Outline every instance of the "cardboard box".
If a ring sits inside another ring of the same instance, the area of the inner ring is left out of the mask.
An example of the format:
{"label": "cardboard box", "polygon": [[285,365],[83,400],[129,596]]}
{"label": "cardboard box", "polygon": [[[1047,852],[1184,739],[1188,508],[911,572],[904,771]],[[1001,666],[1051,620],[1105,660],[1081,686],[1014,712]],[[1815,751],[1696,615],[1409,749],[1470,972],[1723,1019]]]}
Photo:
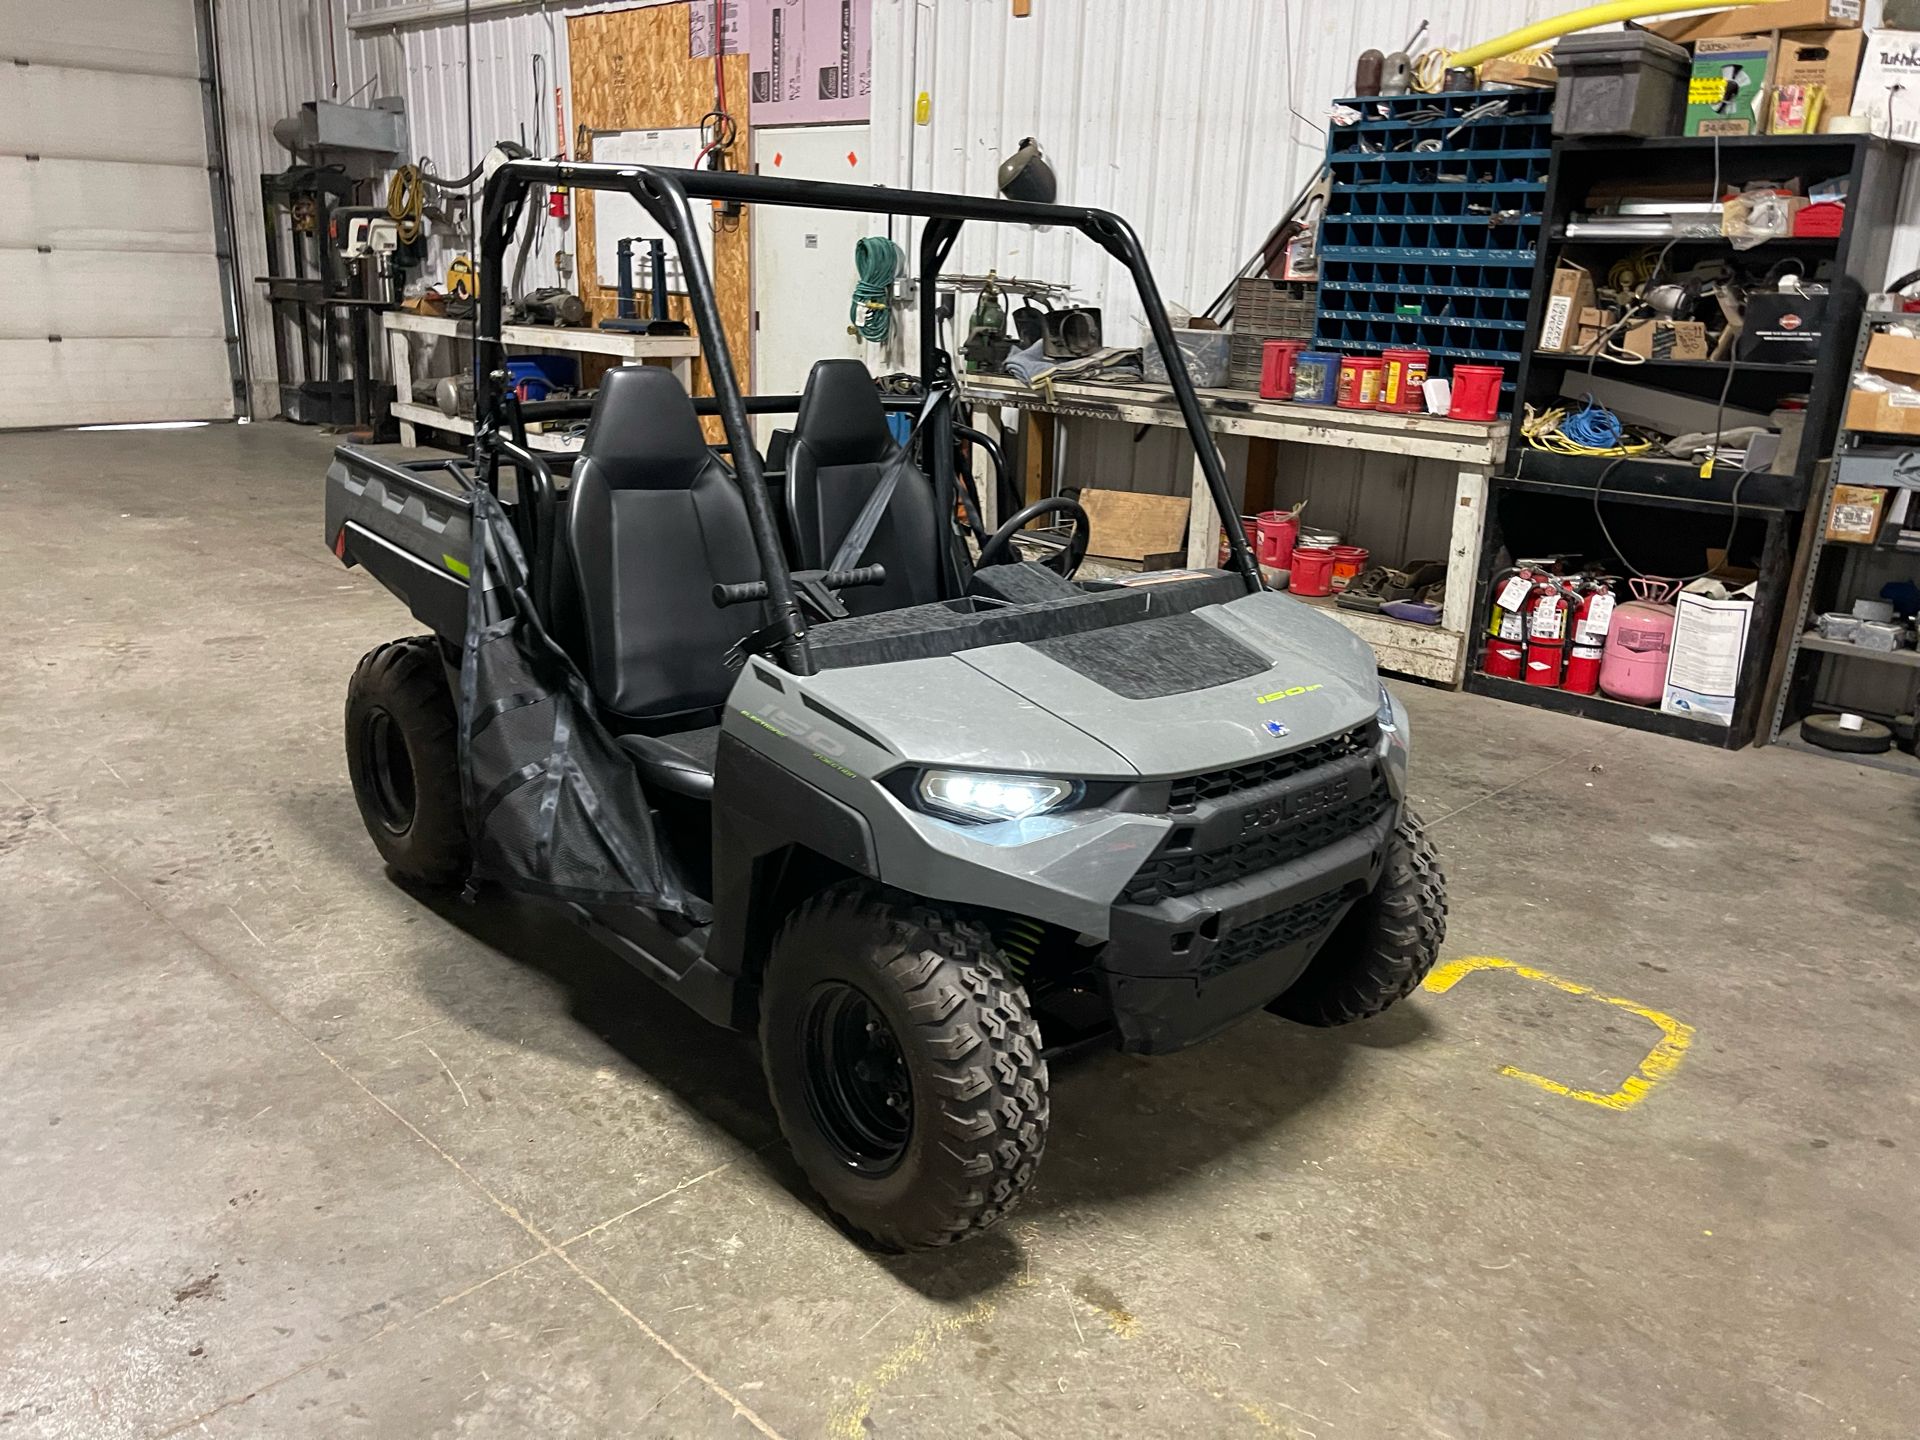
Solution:
{"label": "cardboard box", "polygon": [[1615,313],[1601,308],[1588,307],[1581,309],[1575,347],[1578,354],[1592,354],[1601,342],[1601,338],[1615,321]]}
{"label": "cardboard box", "polygon": [[1695,46],[1692,75],[1689,83],[1684,133],[1689,136],[1755,136],[1763,132],[1773,50],[1772,37],[1765,35],[1744,35],[1700,40]]}
{"label": "cardboard box", "polygon": [[1087,513],[1091,528],[1089,553],[1105,558],[1137,561],[1152,569],[1154,559],[1177,551],[1184,562],[1190,500],[1188,496],[1172,496],[1094,488],[1080,490],[1078,500]]}
{"label": "cardboard box", "polygon": [[1696,321],[1651,320],[1629,326],[1622,339],[1622,346],[1627,352],[1649,359],[1706,360],[1708,356],[1705,323]]}
{"label": "cardboard box", "polygon": [[1575,349],[1579,342],[1580,322],[1583,312],[1594,307],[1595,290],[1591,274],[1583,267],[1561,259],[1556,265],[1536,347],[1545,351],[1567,351]]}
{"label": "cardboard box", "polygon": [[1920,106],[1915,103],[1916,77],[1920,77],[1920,32],[1877,30],[1866,36],[1863,61],[1856,84],[1850,113],[1867,118],[1871,133],[1893,141],[1920,142]]}
{"label": "cardboard box", "polygon": [[1643,28],[1677,43],[1693,43],[1702,39],[1759,33],[1771,30],[1834,27],[1860,28],[1864,21],[1864,0],[1778,0],[1774,3],[1750,5],[1710,14],[1645,24]]}
{"label": "cardboard box", "polygon": [[1769,133],[1782,134],[1825,133],[1830,117],[1850,115],[1856,80],[1866,42],[1865,33],[1857,29],[1827,29],[1782,33],[1776,50],[1773,77],[1773,96],[1769,108]]}
{"label": "cardboard box", "polygon": [[1920,384],[1920,380],[1908,377],[1920,377],[1920,338],[1881,333],[1876,333],[1871,337],[1865,358],[1865,367],[1876,372],[1892,374],[1910,383]]}
{"label": "cardboard box", "polygon": [[[1883,392],[1855,390],[1850,393],[1844,424],[1847,429],[1898,435],[1920,435],[1920,397],[1910,404],[1897,403],[1899,398]],[[1920,382],[1920,375],[1911,379]]]}
{"label": "cardboard box", "polygon": [[1888,492],[1884,489],[1843,484],[1835,486],[1833,499],[1827,520],[1825,536],[1826,541],[1871,544],[1876,537],[1881,519],[1886,507]]}

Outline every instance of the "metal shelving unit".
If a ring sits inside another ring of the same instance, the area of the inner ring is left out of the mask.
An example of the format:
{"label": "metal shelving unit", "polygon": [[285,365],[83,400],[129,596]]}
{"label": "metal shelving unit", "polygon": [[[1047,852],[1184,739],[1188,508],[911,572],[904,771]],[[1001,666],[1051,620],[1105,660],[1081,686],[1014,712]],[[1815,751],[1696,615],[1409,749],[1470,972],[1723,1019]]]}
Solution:
{"label": "metal shelving unit", "polygon": [[[1551,91],[1490,91],[1353,98],[1338,103],[1362,111],[1360,122],[1329,128],[1327,157],[1333,183],[1321,231],[1315,344],[1328,350],[1371,352],[1394,347],[1426,349],[1435,375],[1447,375],[1453,362],[1515,364],[1524,344],[1551,150]],[[1502,101],[1506,111],[1468,120],[1470,111]]]}
{"label": "metal shelving unit", "polygon": [[[1800,739],[1797,726],[1808,714],[1847,708],[1886,719],[1897,713],[1912,713],[1920,699],[1920,650],[1876,651],[1821,638],[1811,624],[1813,616],[1864,594],[1875,598],[1890,569],[1904,570],[1907,578],[1920,579],[1920,556],[1879,542],[1871,546],[1822,538],[1837,486],[1849,483],[1849,460],[1877,441],[1873,433],[1842,429],[1830,471],[1813,509],[1809,510],[1806,541],[1810,551],[1793,613],[1783,632],[1776,701],[1766,741],[1819,756],[1920,776],[1920,760],[1896,750],[1878,756],[1831,751]],[[1848,374],[1859,371],[1876,325],[1920,321],[1920,316],[1871,310],[1862,316]],[[1851,689],[1872,699],[1898,696],[1898,711],[1870,703],[1846,706],[1820,698]],[[1874,487],[1888,486],[1884,472],[1875,471]],[[1901,449],[1920,449],[1920,443],[1902,440]],[[1884,557],[1896,554],[1903,558],[1890,564]],[[1891,436],[1877,442],[1884,448]]]}
{"label": "metal shelving unit", "polygon": [[[1567,374],[1587,368],[1616,379],[1627,369],[1588,356],[1532,350],[1551,280],[1551,266],[1561,250],[1601,275],[1613,261],[1649,245],[1645,239],[1580,238],[1542,249],[1532,278],[1506,471],[1489,485],[1474,616],[1476,633],[1484,634],[1498,554],[1606,553],[1612,546],[1593,519],[1597,507],[1636,563],[1684,576],[1706,568],[1705,550],[1727,543],[1761,579],[1731,727],[1720,727],[1595,695],[1583,696],[1484,675],[1473,656],[1464,685],[1470,691],[1736,750],[1767,734],[1767,681],[1795,564],[1795,543],[1845,406],[1850,376],[1843,351],[1809,364],[1732,361],[1729,406],[1767,414],[1788,396],[1805,394],[1806,421],[1792,471],[1741,474],[1724,464],[1703,478],[1696,463],[1662,458],[1559,454],[1530,448],[1518,430],[1524,403],[1555,405]],[[1848,179],[1849,206],[1841,236],[1777,239],[1743,253],[1743,263],[1799,255],[1810,269],[1830,261],[1835,299],[1834,333],[1849,334],[1870,291],[1883,284],[1905,157],[1897,147],[1865,135],[1739,137],[1577,138],[1555,143],[1541,233],[1557,236],[1594,188],[1642,178],[1735,186],[1773,176]],[[1641,366],[1658,387],[1713,404],[1729,379],[1728,361],[1668,361]],[[1679,240],[1674,252],[1718,248],[1734,254],[1724,237]]]}

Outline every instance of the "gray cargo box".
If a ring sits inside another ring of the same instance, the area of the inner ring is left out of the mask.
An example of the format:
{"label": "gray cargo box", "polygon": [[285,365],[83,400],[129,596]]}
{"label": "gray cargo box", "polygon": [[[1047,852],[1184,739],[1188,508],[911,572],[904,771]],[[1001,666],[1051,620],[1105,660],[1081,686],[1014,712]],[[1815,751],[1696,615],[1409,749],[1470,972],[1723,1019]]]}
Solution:
{"label": "gray cargo box", "polygon": [[1648,137],[1681,134],[1692,62],[1686,48],[1645,31],[1578,33],[1561,38],[1553,52],[1559,78],[1551,131],[1557,136],[1603,135]]}

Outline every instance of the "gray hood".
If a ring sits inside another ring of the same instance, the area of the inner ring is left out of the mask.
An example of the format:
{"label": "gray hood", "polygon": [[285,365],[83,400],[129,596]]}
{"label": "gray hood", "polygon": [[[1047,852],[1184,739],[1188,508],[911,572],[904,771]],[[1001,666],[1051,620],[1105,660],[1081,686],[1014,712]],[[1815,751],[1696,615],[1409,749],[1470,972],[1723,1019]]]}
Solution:
{"label": "gray hood", "polygon": [[1014,643],[963,651],[951,656],[822,672],[803,681],[805,692],[841,711],[894,755],[915,763],[1125,779],[1189,774],[1282,753],[1362,723],[1376,712],[1380,699],[1373,654],[1366,644],[1330,617],[1284,594],[1264,592],[1192,613],[1270,663],[1262,672],[1223,684],[1142,699],[1130,698],[1028,644]]}

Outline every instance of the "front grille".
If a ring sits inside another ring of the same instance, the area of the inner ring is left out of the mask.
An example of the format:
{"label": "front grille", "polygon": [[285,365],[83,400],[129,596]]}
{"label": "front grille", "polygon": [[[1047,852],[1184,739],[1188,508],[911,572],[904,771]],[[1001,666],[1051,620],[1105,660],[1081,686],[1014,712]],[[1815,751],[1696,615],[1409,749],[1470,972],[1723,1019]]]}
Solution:
{"label": "front grille", "polygon": [[1200,979],[1209,979],[1255,960],[1268,953],[1312,937],[1329,926],[1349,897],[1347,889],[1339,888],[1282,910],[1230,932],[1216,945],[1199,971]]}
{"label": "front grille", "polygon": [[1230,769],[1209,772],[1172,781],[1170,810],[1176,813],[1190,811],[1202,800],[1216,799],[1357,754],[1371,752],[1378,740],[1377,721],[1370,720],[1348,731],[1294,751]]}
{"label": "front grille", "polygon": [[1130,881],[1121,898],[1128,904],[1149,906],[1285,864],[1350,836],[1377,822],[1391,807],[1392,799],[1383,778],[1376,773],[1372,791],[1360,800],[1315,813],[1251,839],[1209,851],[1164,853],[1148,860]]}

